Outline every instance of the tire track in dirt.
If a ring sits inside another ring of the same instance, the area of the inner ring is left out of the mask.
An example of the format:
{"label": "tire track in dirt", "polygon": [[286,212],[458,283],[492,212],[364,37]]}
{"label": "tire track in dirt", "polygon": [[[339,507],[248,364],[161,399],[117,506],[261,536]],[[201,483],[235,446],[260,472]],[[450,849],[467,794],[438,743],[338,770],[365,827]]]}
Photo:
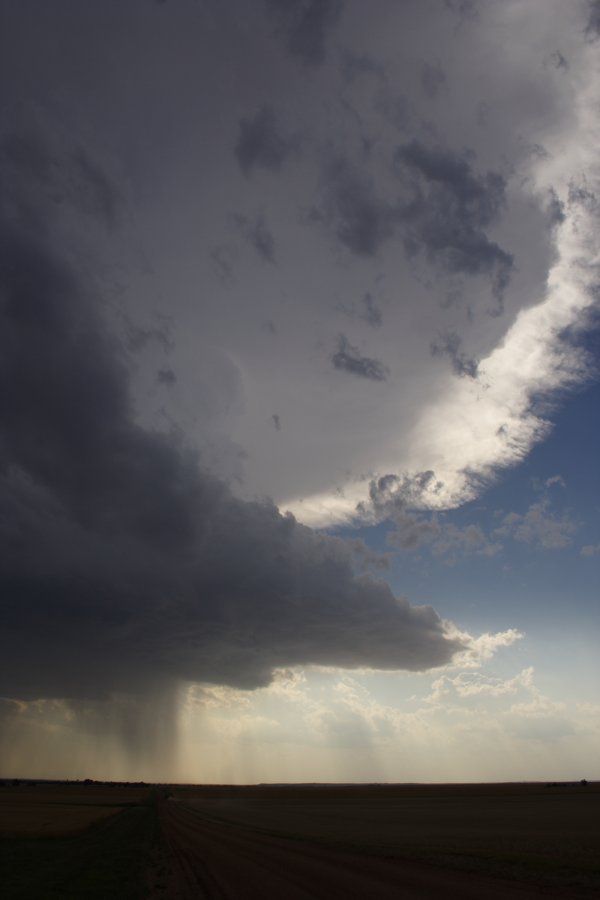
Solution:
{"label": "tire track in dirt", "polygon": [[247,827],[213,818],[197,809],[192,810],[177,802],[167,801],[161,804],[160,815],[163,832],[178,864],[187,900],[264,900],[268,898],[291,900],[444,900],[539,900],[571,900],[572,894],[510,881],[505,881],[408,862],[323,847],[317,844],[263,833]]}

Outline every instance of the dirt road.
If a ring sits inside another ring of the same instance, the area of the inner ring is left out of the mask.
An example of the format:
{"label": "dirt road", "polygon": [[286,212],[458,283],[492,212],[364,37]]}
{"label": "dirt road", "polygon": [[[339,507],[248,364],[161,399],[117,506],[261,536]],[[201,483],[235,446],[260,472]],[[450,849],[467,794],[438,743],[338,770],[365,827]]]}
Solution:
{"label": "dirt road", "polygon": [[456,897],[465,900],[566,900],[574,894],[550,891],[532,886],[431,867],[421,864],[326,848],[314,843],[274,836],[234,823],[220,821],[199,809],[191,809],[181,803],[166,801],[161,804],[160,815],[163,833],[171,853],[175,877],[160,896],[200,900],[346,900],[451,900]]}

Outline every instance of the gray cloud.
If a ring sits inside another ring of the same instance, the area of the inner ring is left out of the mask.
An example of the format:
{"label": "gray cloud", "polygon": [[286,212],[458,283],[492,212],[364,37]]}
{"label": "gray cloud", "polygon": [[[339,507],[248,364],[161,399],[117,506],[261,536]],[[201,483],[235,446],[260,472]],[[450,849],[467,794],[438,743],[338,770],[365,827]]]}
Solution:
{"label": "gray cloud", "polygon": [[[126,388],[124,359],[115,353],[111,338],[103,332],[71,273],[44,248],[16,230],[3,229],[0,262],[3,301],[0,373],[12,390],[0,405],[1,436],[0,457],[7,472],[14,465],[61,498],[61,503],[81,525],[92,517],[103,528],[134,533],[148,540],[181,541],[191,536],[192,526],[180,481],[181,472],[172,471],[171,451],[166,439],[156,436],[151,440],[130,422],[130,404]],[[147,494],[147,483],[154,483],[152,494]]]}
{"label": "gray cloud", "polygon": [[73,157],[74,167],[80,183],[75,185],[73,189],[73,199],[80,204],[83,210],[103,221],[107,227],[111,228],[116,225],[123,206],[121,195],[104,170],[80,147],[75,152]]}
{"label": "gray cloud", "polygon": [[385,381],[389,373],[388,368],[378,360],[364,356],[360,352],[358,348],[350,344],[348,339],[341,333],[338,337],[337,350],[331,355],[331,360],[335,368],[369,380],[380,381]]}
{"label": "gray cloud", "polygon": [[439,536],[441,529],[437,518],[432,515],[423,515],[415,511],[422,503],[423,497],[427,492],[439,490],[442,486],[436,479],[433,470],[418,473],[414,476],[387,474],[371,481],[369,485],[369,502],[359,504],[359,512],[364,515],[373,517],[378,521],[388,519],[394,522],[395,528],[389,535],[388,544],[403,550],[413,550],[425,544],[429,544]]}
{"label": "gray cloud", "polygon": [[383,312],[381,308],[374,299],[371,293],[368,291],[363,294],[358,304],[352,303],[350,305],[338,304],[334,307],[350,319],[359,320],[366,323],[373,328],[379,328],[383,323]]}
{"label": "gray cloud", "polygon": [[233,218],[237,227],[247,241],[254,249],[259,257],[264,261],[272,264],[275,263],[275,239],[268,225],[264,216],[260,214],[251,219],[246,216],[239,214],[235,214]]}
{"label": "gray cloud", "polygon": [[555,192],[551,192],[549,201],[547,207],[547,213],[551,226],[561,225],[566,220],[565,205],[557,196]]}
{"label": "gray cloud", "polygon": [[586,36],[591,39],[597,39],[600,35],[600,0],[590,0],[588,7],[588,17],[585,29]]}
{"label": "gray cloud", "polygon": [[267,11],[276,24],[278,32],[283,34],[288,51],[302,60],[305,64],[316,65],[322,63],[326,56],[327,39],[339,20],[344,8],[343,0],[270,0],[266,0]]}
{"label": "gray cloud", "polygon": [[497,220],[505,205],[505,180],[499,173],[489,171],[484,176],[475,172],[467,156],[412,140],[396,149],[392,160],[397,183],[388,188],[386,200],[375,186],[365,165],[353,164],[348,158],[338,157],[324,165],[321,183],[322,202],[312,211],[311,220],[331,228],[342,245],[359,257],[374,257],[397,232],[401,235],[406,253],[410,257],[422,252],[430,262],[437,264],[445,273],[489,276],[496,300],[495,313],[502,311],[502,296],[509,282],[513,264],[513,256],[487,237],[485,229]]}
{"label": "gray cloud", "polygon": [[337,158],[325,167],[322,181],[324,198],[323,206],[313,211],[313,221],[322,222],[333,226],[338,239],[345,247],[358,256],[374,257],[385,242],[392,237],[398,220],[398,212],[395,206],[378,197],[371,183],[365,173],[342,158]]}
{"label": "gray cloud", "polygon": [[[520,312],[544,301],[553,250],[563,252],[566,229],[547,229],[548,218],[573,215],[563,184],[569,177],[569,140],[582,148],[581,169],[594,169],[585,155],[587,110],[569,111],[572,86],[588,72],[582,33],[586,20],[558,10],[533,57],[538,11],[532,4],[517,24],[501,6],[453,34],[453,26],[474,4],[387,4],[365,27],[355,5],[342,20],[344,55],[335,44],[342,4],[304,0],[271,3],[248,18],[243,3],[138,4],[130,15],[112,3],[99,15],[89,4],[38,3],[35,29],[27,13],[11,13],[2,48],[12,76],[5,103],[28,127],[13,130],[2,145],[2,317],[0,366],[7,389],[0,401],[0,453],[6,513],[2,513],[3,575],[16,642],[33,668],[37,646],[47,672],[85,671],[86,647],[92,684],[145,679],[150,670],[217,677],[226,657],[239,682],[254,683],[279,659],[337,658],[347,610],[349,631],[360,618],[398,635],[402,629],[390,595],[354,582],[355,554],[281,519],[269,504],[243,504],[203,468],[220,473],[245,497],[274,495],[313,521],[330,521],[364,497],[357,473],[437,467],[446,482],[444,502],[464,499],[464,472],[471,464],[479,473],[520,460],[542,428],[533,418],[528,377],[518,389],[509,376],[522,333]],[[378,485],[377,514],[403,512],[404,543],[411,541],[410,503],[435,491],[435,481],[404,483],[400,474],[386,492]],[[450,364],[463,373],[498,348],[497,388],[470,405],[468,383],[451,378]],[[419,65],[424,60],[439,62],[453,89],[446,103],[426,103]],[[473,316],[467,347],[452,342],[465,316],[458,304],[441,307],[451,289],[459,290]],[[511,276],[505,324],[484,317],[491,284],[499,296]],[[546,218],[536,207],[556,170],[557,205]],[[119,307],[131,318],[123,347],[103,321],[117,318]],[[246,213],[243,234],[219,231],[231,209]],[[548,60],[555,46],[571,61],[569,73],[556,72]],[[445,440],[459,409],[465,413],[464,440]],[[493,37],[520,29],[509,60]],[[364,637],[356,659],[377,659],[377,637]],[[318,228],[303,229],[297,218],[313,202]],[[448,366],[428,358],[429,341],[437,335]],[[500,172],[517,171],[505,222],[506,189]],[[524,146],[547,145],[548,162],[526,157]],[[555,344],[542,336],[547,350],[549,380],[554,377]],[[59,641],[42,654],[40,636],[45,629]],[[339,303],[350,299],[352,321],[340,322]],[[171,331],[155,316],[159,306],[173,314]],[[513,274],[508,241],[519,249],[519,271]],[[477,126],[476,111],[487,102],[487,128]],[[308,350],[330,340],[318,365]],[[55,208],[53,218],[35,217],[40,203]],[[200,462],[182,443],[182,434],[201,450]],[[503,427],[507,436],[499,451],[493,435]],[[278,267],[262,265],[277,250]],[[301,66],[327,57],[328,66]]]}
{"label": "gray cloud", "polygon": [[364,53],[360,54],[345,50],[342,55],[340,63],[340,73],[343,81],[346,86],[351,86],[359,79],[365,76],[370,76],[382,83],[386,83],[385,66]]}
{"label": "gray cloud", "polygon": [[222,282],[226,283],[230,282],[233,277],[234,254],[231,248],[224,245],[220,245],[215,247],[211,250],[209,255],[213,263],[218,276]]}
{"label": "gray cloud", "polygon": [[422,512],[425,497],[434,494],[443,488],[443,484],[437,480],[433,471],[425,471],[413,476],[388,474],[371,481],[369,488],[369,504],[361,504],[362,513],[378,520],[387,519],[392,521],[394,526],[388,533],[386,540],[388,545],[403,551],[414,551],[428,546],[433,556],[443,558],[447,564],[454,564],[458,558],[471,554],[490,556],[496,555],[502,548],[499,542],[490,540],[481,527],[473,523],[460,527],[444,520],[443,514]]}
{"label": "gray cloud", "polygon": [[27,178],[30,186],[43,190],[54,203],[68,202],[81,212],[97,220],[110,229],[116,225],[122,213],[124,205],[120,191],[103,168],[81,145],[61,156],[41,136],[34,128],[7,134],[0,145],[0,151],[4,159],[7,173],[11,172],[13,178],[22,179]]}
{"label": "gray cloud", "polygon": [[494,556],[503,549],[499,543],[490,541],[480,526],[472,523],[463,527],[457,526],[434,515],[405,510],[397,510],[394,517],[395,529],[388,534],[387,543],[391,546],[406,551],[413,551],[427,545],[434,557],[442,558],[450,566],[467,555]]}
{"label": "gray cloud", "polygon": [[439,66],[432,65],[428,63],[424,63],[421,68],[421,77],[420,75],[421,84],[426,95],[432,100],[436,98],[446,83],[446,78],[443,72]]}
{"label": "gray cloud", "polygon": [[263,106],[250,118],[241,118],[239,125],[239,134],[234,150],[236,158],[243,173],[248,177],[256,167],[278,172],[290,157],[298,153],[301,141],[298,136],[290,135],[283,132],[274,109],[269,106]]}
{"label": "gray cloud", "polygon": [[268,682],[276,666],[313,663],[417,670],[446,663],[459,646],[447,638],[444,623],[431,607],[412,607],[382,582],[357,573],[366,561],[351,543],[310,531],[266,502],[247,502],[234,498],[225,485],[203,471],[196,457],[173,436],[147,430],[136,424],[130,397],[125,353],[101,317],[101,303],[82,274],[52,244],[52,228],[30,230],[6,217],[0,227],[0,377],[7,388],[0,400],[0,591],[2,606],[2,694],[14,697],[102,697],[114,691],[132,692],[158,688],[181,679],[219,682],[251,688]]}
{"label": "gray cloud", "polygon": [[578,525],[567,513],[560,514],[552,511],[549,499],[545,497],[540,501],[531,505],[524,514],[512,512],[504,516],[500,526],[494,530],[494,536],[502,538],[508,537],[519,542],[539,547],[543,549],[560,549],[571,545]]}
{"label": "gray cloud", "polygon": [[554,50],[550,58],[552,62],[556,69],[562,70],[565,72],[569,69],[569,65],[568,61],[562,54],[559,50]]}
{"label": "gray cloud", "polygon": [[405,550],[414,550],[433,541],[439,536],[441,530],[438,520],[433,516],[425,516],[412,512],[400,511],[395,514],[395,529],[389,533],[387,541],[390,546]]}
{"label": "gray cloud", "polygon": [[157,379],[159,383],[167,387],[173,387],[177,381],[177,377],[175,373],[172,369],[168,367],[164,367],[158,371],[157,375]]}
{"label": "gray cloud", "polygon": [[363,310],[361,314],[361,318],[373,327],[381,327],[383,320],[383,316],[381,308],[375,303],[371,294],[367,291],[362,299]]}
{"label": "gray cloud", "polygon": [[394,519],[399,512],[403,513],[408,509],[423,506],[423,499],[426,494],[439,492],[443,487],[443,483],[438,480],[432,470],[425,470],[412,476],[389,473],[369,481],[369,499],[368,503],[359,504],[358,510],[367,516],[373,513],[377,519],[388,518]]}
{"label": "gray cloud", "polygon": [[470,357],[461,350],[461,339],[459,335],[454,332],[448,332],[437,338],[431,345],[431,352],[433,356],[447,356],[451,361],[453,372],[459,376],[464,377],[476,378],[478,373],[478,362]]}
{"label": "gray cloud", "polygon": [[468,21],[472,21],[478,18],[479,10],[479,5],[478,0],[443,0],[445,7],[457,16],[458,26],[462,26]]}
{"label": "gray cloud", "polygon": [[442,523],[439,532],[432,545],[432,552],[434,556],[445,557],[448,564],[454,564],[459,558],[469,554],[474,554],[482,556],[494,556],[502,550],[502,545],[495,541],[490,541],[481,527],[472,523],[463,527],[459,527],[451,523]]}
{"label": "gray cloud", "polygon": [[56,165],[46,145],[36,133],[30,131],[19,133],[11,133],[4,138],[1,145],[2,154],[7,162],[18,171],[21,176],[25,175],[32,181],[45,185],[51,184],[55,178],[54,172]]}
{"label": "gray cloud", "polygon": [[505,180],[499,173],[491,172],[478,176],[473,170],[467,158],[446,150],[428,147],[416,140],[398,148],[395,159],[398,173],[412,197],[402,208],[404,240],[408,251],[413,253],[423,249],[429,258],[439,263],[450,273],[486,274],[491,278],[495,294],[500,299],[508,283],[513,265],[513,257],[494,242],[489,240],[484,229],[497,219],[505,203]]}
{"label": "gray cloud", "polygon": [[128,349],[136,352],[142,350],[151,344],[155,344],[161,347],[164,353],[168,353],[173,349],[173,345],[169,332],[169,325],[168,321],[163,321],[160,325],[142,327],[132,322],[128,316],[123,315],[124,323],[126,331],[126,342]]}

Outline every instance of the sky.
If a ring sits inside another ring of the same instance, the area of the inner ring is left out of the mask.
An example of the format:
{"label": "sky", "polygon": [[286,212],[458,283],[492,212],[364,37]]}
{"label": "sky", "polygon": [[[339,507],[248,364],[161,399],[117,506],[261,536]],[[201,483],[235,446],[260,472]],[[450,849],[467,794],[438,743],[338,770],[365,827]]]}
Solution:
{"label": "sky", "polygon": [[600,777],[600,606],[600,329],[600,0],[303,0],[52,0],[0,1],[0,776],[196,782],[589,780]]}

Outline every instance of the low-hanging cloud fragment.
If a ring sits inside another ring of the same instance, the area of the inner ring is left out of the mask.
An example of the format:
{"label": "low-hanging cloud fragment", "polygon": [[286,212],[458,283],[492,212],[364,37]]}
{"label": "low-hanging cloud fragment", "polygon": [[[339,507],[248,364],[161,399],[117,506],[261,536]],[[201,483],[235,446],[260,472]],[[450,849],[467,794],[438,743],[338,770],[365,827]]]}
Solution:
{"label": "low-hanging cloud fragment", "polygon": [[395,158],[398,174],[411,195],[410,200],[402,206],[405,245],[410,252],[424,251],[428,257],[451,273],[488,275],[492,281],[494,293],[500,299],[508,284],[513,266],[513,256],[488,237],[484,229],[498,219],[504,205],[506,184],[502,174],[491,171],[481,176],[474,171],[467,158],[447,150],[427,146],[416,139],[398,148]]}
{"label": "low-hanging cloud fragment", "polygon": [[466,376],[472,378],[476,378],[478,371],[478,365],[477,361],[469,357],[461,348],[462,341],[459,335],[454,332],[447,332],[435,340],[431,345],[430,349],[433,356],[446,356],[450,359],[453,372],[460,377]]}
{"label": "low-hanging cloud fragment", "polygon": [[337,350],[331,355],[331,360],[335,368],[365,379],[375,381],[385,381],[390,370],[379,360],[362,355],[358,348],[352,345],[344,335],[340,333],[338,337]]}
{"label": "low-hanging cloud fragment", "polygon": [[577,530],[578,524],[568,513],[557,513],[552,510],[549,499],[546,497],[532,505],[523,513],[512,512],[505,515],[500,524],[494,531],[494,535],[501,538],[508,538],[544,549],[561,549],[570,545]]}
{"label": "low-hanging cloud fragment", "polygon": [[506,181],[499,172],[476,173],[467,154],[461,154],[413,139],[395,149],[389,163],[397,179],[385,193],[378,189],[365,166],[340,156],[323,164],[320,203],[313,210],[312,221],[329,227],[343,246],[358,257],[376,257],[386,244],[399,237],[409,259],[422,254],[445,274],[474,276],[485,275],[490,279],[496,303],[493,310],[496,314],[502,312],[502,299],[513,269],[513,255],[488,237],[486,229],[498,221],[506,203]]}

